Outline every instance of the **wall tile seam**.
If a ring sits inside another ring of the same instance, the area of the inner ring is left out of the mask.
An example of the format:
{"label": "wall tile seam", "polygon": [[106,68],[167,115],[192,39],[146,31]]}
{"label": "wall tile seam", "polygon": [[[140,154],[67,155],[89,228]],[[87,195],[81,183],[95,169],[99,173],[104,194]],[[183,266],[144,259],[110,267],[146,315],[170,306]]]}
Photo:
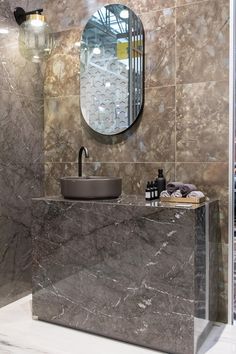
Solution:
{"label": "wall tile seam", "polygon": [[[88,162],[84,162],[85,166],[87,164],[93,164],[97,163],[104,164],[147,164],[185,164],[206,164],[210,165],[213,164],[217,164],[221,165],[223,164],[227,165],[229,163],[227,162],[221,162],[223,161],[217,162],[204,162],[206,161],[200,162],[185,162],[165,161],[147,161],[149,162],[143,161],[136,162],[128,161],[109,161],[93,160],[95,161]],[[54,161],[46,160],[45,159],[44,164],[77,164],[77,160],[71,161]]]}
{"label": "wall tile seam", "polygon": [[[177,15],[176,17],[177,11],[175,11],[175,38],[174,57],[175,75],[175,102],[174,111],[175,123],[174,140],[175,138],[174,147],[174,159],[175,163],[174,170],[174,178],[176,181],[177,177],[177,170],[176,166],[177,154],[177,88],[176,84],[177,80],[177,42]],[[174,1],[176,2],[178,0]]]}
{"label": "wall tile seam", "polygon": [[207,3],[207,2],[209,3],[216,2],[216,3],[220,1],[218,0],[204,0],[196,1],[192,0],[194,1],[188,3],[177,5],[175,7],[176,9],[188,6],[201,4],[203,3]]}
{"label": "wall tile seam", "polygon": [[181,82],[176,82],[176,87],[180,86],[195,85],[199,84],[216,83],[228,83],[229,85],[229,79],[224,79],[222,80],[215,80],[199,81],[187,82],[179,83]]}
{"label": "wall tile seam", "polygon": [[[80,93],[76,94],[64,95],[55,95],[44,94],[43,99],[47,100],[54,99],[63,99],[73,97],[80,97]],[[175,88],[175,85],[173,84],[169,85],[153,86],[149,86],[145,87],[145,91],[150,90],[162,89],[167,88]]]}
{"label": "wall tile seam", "polygon": [[38,100],[36,101],[42,100],[43,102],[44,98],[44,97],[40,95],[27,95],[21,94],[17,91],[19,90],[12,90],[0,89],[0,93],[5,93],[17,96],[17,97],[28,98],[30,100]]}

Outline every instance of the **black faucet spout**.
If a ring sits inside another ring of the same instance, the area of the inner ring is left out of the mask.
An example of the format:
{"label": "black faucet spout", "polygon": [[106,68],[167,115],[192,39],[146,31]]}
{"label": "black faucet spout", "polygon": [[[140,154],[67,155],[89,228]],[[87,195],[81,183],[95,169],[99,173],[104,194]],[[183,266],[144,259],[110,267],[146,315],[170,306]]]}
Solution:
{"label": "black faucet spout", "polygon": [[89,158],[89,153],[87,148],[83,146],[79,149],[78,158],[78,176],[81,177],[82,177],[82,157],[84,151],[85,157],[85,158]]}

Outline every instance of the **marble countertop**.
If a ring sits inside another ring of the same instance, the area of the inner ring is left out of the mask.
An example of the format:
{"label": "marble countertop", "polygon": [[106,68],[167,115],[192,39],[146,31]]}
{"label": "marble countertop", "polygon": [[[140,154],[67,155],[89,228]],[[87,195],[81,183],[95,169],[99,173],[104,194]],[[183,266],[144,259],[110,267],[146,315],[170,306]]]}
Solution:
{"label": "marble countertop", "polygon": [[89,200],[66,199],[62,196],[50,196],[35,198],[33,198],[33,201],[57,202],[76,203],[99,203],[117,205],[117,204],[122,205],[133,205],[142,207],[146,206],[151,207],[169,208],[192,209],[196,209],[201,207],[212,202],[216,200],[209,200],[205,202],[200,204],[196,204],[188,203],[187,198],[185,203],[175,203],[161,202],[158,200],[150,201],[146,201],[144,197],[139,195],[123,195],[120,197],[115,199],[95,200],[97,199]]}

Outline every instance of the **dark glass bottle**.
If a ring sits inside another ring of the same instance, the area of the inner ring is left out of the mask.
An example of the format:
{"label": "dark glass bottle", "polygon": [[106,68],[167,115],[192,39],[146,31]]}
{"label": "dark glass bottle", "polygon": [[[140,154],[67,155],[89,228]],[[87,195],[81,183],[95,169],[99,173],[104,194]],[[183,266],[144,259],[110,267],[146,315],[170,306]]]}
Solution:
{"label": "dark glass bottle", "polygon": [[162,191],[166,189],[166,180],[163,174],[163,169],[158,169],[158,176],[155,180],[155,184],[158,190],[158,198],[159,198]]}
{"label": "dark glass bottle", "polygon": [[152,199],[152,194],[151,189],[150,182],[148,182],[147,185],[145,192],[145,199],[149,201]]}

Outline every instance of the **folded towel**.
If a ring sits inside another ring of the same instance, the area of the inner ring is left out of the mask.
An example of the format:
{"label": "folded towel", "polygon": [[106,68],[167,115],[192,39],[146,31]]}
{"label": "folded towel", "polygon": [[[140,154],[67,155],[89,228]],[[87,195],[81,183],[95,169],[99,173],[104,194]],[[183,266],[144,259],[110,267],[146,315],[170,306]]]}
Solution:
{"label": "folded towel", "polygon": [[170,195],[171,194],[177,190],[180,189],[181,186],[183,186],[183,183],[181,182],[169,182],[167,185],[167,191]]}
{"label": "folded towel", "polygon": [[172,197],[182,198],[182,194],[180,190],[179,189],[177,190],[171,194],[171,198]]}
{"label": "folded towel", "polygon": [[187,198],[195,197],[200,198],[205,197],[204,193],[203,193],[200,191],[193,191],[189,193],[186,197]]}
{"label": "folded towel", "polygon": [[185,184],[183,185],[179,188],[182,194],[182,197],[186,197],[189,193],[193,191],[197,191],[197,189],[195,185],[191,184]]}
{"label": "folded towel", "polygon": [[160,193],[160,197],[170,197],[170,194],[166,191],[168,190],[165,190]]}

